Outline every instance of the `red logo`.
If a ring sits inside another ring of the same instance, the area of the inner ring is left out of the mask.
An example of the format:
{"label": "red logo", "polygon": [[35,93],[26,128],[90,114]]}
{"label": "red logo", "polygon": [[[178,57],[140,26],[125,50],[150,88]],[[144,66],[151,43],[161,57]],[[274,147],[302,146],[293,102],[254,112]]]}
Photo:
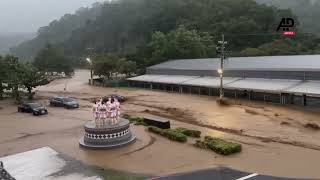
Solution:
{"label": "red logo", "polygon": [[281,35],[288,36],[295,36],[296,35],[295,31],[285,31],[281,33],[283,34]]}

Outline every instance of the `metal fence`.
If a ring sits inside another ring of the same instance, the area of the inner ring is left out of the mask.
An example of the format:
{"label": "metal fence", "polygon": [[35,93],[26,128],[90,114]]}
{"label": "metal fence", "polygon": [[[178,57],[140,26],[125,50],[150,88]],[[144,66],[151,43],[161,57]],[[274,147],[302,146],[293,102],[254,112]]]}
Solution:
{"label": "metal fence", "polygon": [[[250,90],[229,89],[225,89],[224,92],[225,97],[231,98],[236,100],[238,99],[242,99],[267,102],[282,104],[291,104],[301,106],[313,107],[320,108],[320,97],[314,97],[303,95],[298,95],[287,93],[258,92]],[[153,90],[157,90],[175,93],[180,93],[198,95],[215,96],[219,96],[219,88],[214,88],[194,86],[183,85],[173,84],[155,83],[135,81],[129,81],[129,85],[132,87],[136,87]]]}

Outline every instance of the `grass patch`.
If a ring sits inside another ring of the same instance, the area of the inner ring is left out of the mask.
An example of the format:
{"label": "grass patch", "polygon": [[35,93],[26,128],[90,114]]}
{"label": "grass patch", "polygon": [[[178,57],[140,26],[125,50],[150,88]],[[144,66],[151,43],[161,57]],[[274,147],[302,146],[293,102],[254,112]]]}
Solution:
{"label": "grass patch", "polygon": [[241,152],[242,149],[241,144],[230,142],[219,138],[215,138],[208,136],[206,136],[204,140],[205,141],[197,140],[196,142],[194,145],[194,146],[205,149],[209,149],[219,154],[224,155],[229,155],[235,153]]}
{"label": "grass patch", "polygon": [[185,135],[190,137],[194,137],[199,138],[201,135],[201,131],[195,130],[184,128],[178,128],[174,130],[178,132],[179,132]]}
{"label": "grass patch", "polygon": [[318,124],[314,123],[307,123],[303,126],[306,128],[307,128],[315,130],[320,130],[320,126]]}
{"label": "grass patch", "polygon": [[151,127],[148,127],[148,131],[153,133],[158,134],[167,138],[174,141],[181,142],[183,143],[187,141],[187,136],[181,133],[171,129],[161,129],[153,126],[149,126]]}

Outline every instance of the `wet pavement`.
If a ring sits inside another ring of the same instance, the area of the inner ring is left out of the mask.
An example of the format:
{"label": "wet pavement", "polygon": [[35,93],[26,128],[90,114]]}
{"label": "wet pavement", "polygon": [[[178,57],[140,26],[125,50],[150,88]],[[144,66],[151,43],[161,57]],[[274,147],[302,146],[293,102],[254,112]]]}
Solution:
{"label": "wet pavement", "polygon": [[[91,180],[102,180],[95,172],[91,171],[90,167],[72,158],[57,152],[49,147],[41,148],[21,153],[0,158],[0,160],[5,164],[5,169],[17,180]],[[225,167],[219,167],[214,169],[200,170],[186,173],[182,173],[159,177],[150,178],[150,180],[193,180],[197,179],[202,180],[251,180],[299,180],[292,178],[282,178],[262,175],[235,170]]]}
{"label": "wet pavement", "polygon": [[151,179],[154,180],[297,180],[299,179],[289,178],[283,178],[268,176],[261,175],[254,173],[250,173],[239,171],[224,167],[219,167],[219,168],[204,170],[197,171],[186,173],[176,174],[163,177],[158,177]]}
{"label": "wet pavement", "polygon": [[61,180],[98,180],[102,180],[98,176],[91,172],[89,168],[80,162],[59,153],[52,149],[48,147],[45,147],[21,153],[0,158],[0,159],[4,164],[4,168],[17,180]]}

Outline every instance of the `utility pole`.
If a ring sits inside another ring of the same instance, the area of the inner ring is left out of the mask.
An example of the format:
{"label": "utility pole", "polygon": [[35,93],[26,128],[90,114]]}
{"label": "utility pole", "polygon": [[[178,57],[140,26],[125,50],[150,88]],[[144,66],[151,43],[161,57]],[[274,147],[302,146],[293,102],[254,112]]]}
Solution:
{"label": "utility pole", "polygon": [[88,52],[89,50],[89,55],[86,59],[87,63],[88,62],[90,66],[90,85],[93,85],[93,67],[92,58],[91,60],[90,55],[92,57],[94,53],[93,50],[94,52],[94,48],[87,48]]}
{"label": "utility pole", "polygon": [[93,64],[92,66],[92,60],[90,58],[86,58],[86,59],[90,66],[90,85],[93,85],[93,66],[92,68]]}
{"label": "utility pole", "polygon": [[224,38],[224,34],[222,34],[222,40],[220,41],[218,41],[218,46],[217,44],[216,51],[218,55],[219,53],[220,57],[220,69],[218,69],[218,72],[220,76],[220,94],[219,99],[222,100],[224,96],[223,82],[224,70],[224,61],[226,57],[225,56],[225,50],[227,43]]}

